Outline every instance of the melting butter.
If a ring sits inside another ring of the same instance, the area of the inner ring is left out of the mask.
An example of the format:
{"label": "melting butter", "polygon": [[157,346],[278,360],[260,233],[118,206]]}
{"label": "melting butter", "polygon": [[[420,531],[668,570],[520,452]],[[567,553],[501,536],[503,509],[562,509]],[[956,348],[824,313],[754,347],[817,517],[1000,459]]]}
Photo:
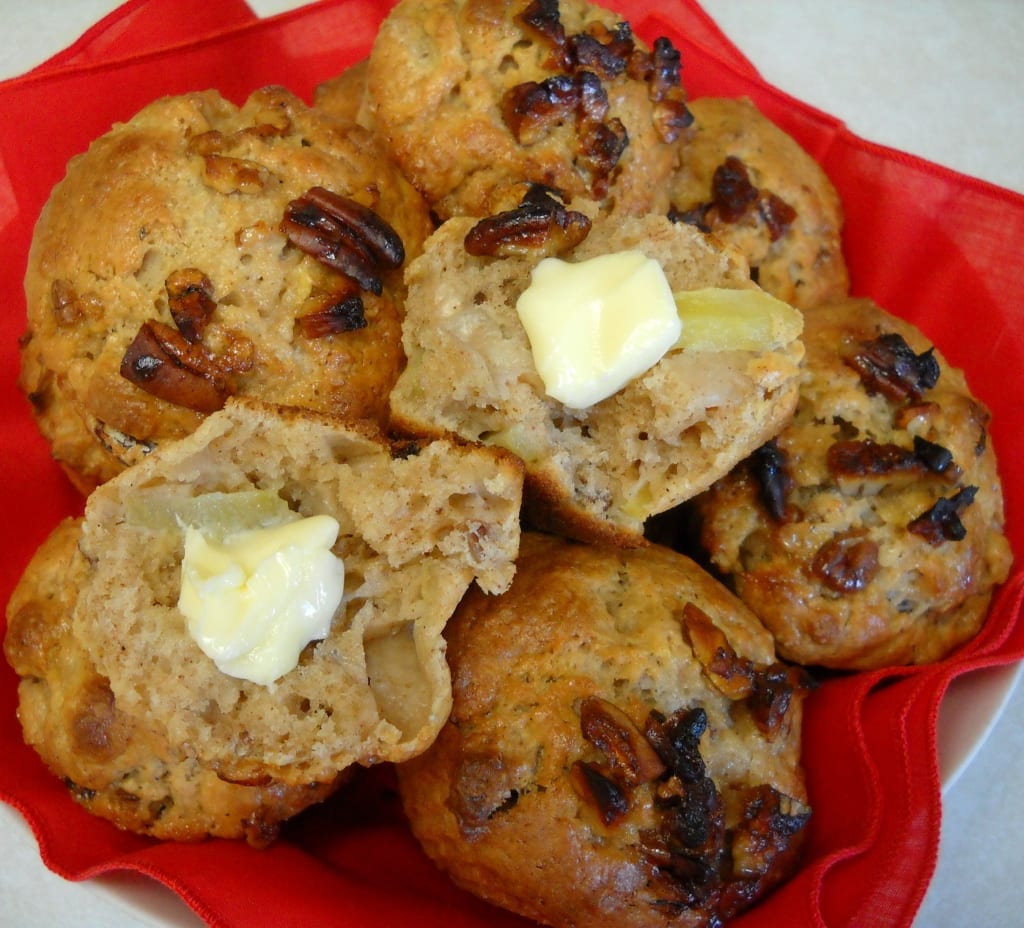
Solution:
{"label": "melting butter", "polygon": [[179,603],[192,637],[223,673],[267,686],[296,667],[301,651],[312,641],[327,637],[334,615],[342,599],[345,573],[343,561],[332,552],[340,524],[327,514],[304,518],[290,511],[286,520],[274,525],[240,531],[217,541],[194,526],[186,526]]}
{"label": "melting butter", "polygon": [[580,262],[567,262],[557,258],[545,258],[532,270],[531,283],[517,301],[517,312],[529,338],[535,364],[548,395],[572,408],[586,408],[612,395],[656,364],[678,339],[682,329],[673,294],[659,263],[636,250],[608,254]]}

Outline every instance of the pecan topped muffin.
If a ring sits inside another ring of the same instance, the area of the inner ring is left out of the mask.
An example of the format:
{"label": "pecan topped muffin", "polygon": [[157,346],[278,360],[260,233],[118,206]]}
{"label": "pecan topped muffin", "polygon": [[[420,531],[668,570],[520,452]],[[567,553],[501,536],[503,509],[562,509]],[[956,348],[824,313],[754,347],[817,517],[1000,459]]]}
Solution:
{"label": "pecan topped muffin", "polygon": [[401,362],[402,262],[415,256],[431,225],[424,202],[388,161],[368,131],[313,110],[283,88],[263,88],[239,108],[212,91],[160,99],[112,129],[70,162],[65,178],[55,187],[36,225],[25,280],[29,327],[23,342],[21,384],[56,457],[84,490],[105,481],[164,441],[188,434],[230,395],[244,395],[348,417],[380,417]]}
{"label": "pecan topped muffin", "polygon": [[798,662],[846,670],[936,661],[973,636],[984,621],[994,586],[1006,579],[1012,556],[1005,536],[1002,489],[988,432],[989,410],[971,394],[962,372],[952,367],[916,327],[864,299],[851,299],[807,313],[805,323],[805,374],[794,419],[779,435],[696,501],[702,546],[739,595],[773,633],[780,656]]}
{"label": "pecan topped muffin", "polygon": [[458,215],[484,216],[499,211],[521,195],[523,183],[542,183],[559,190],[566,198],[598,201],[606,209],[629,215],[668,209],[667,181],[678,159],[678,145],[691,121],[679,75],[679,54],[669,41],[660,38],[649,50],[618,15],[581,0],[403,0],[382,23],[368,59],[366,117],[386,140],[396,161],[442,219]]}
{"label": "pecan topped muffin", "polygon": [[400,791],[413,831],[430,857],[463,888],[548,926],[716,926],[750,905],[794,870],[810,813],[799,757],[804,674],[776,662],[770,636],[749,611],[692,561],[665,548],[615,549],[574,544],[552,536],[523,536],[516,577],[509,591],[495,598],[468,594],[447,627],[448,656],[454,672],[453,714],[428,752],[397,767]]}
{"label": "pecan topped muffin", "polygon": [[749,99],[703,97],[689,102],[694,118],[693,134],[681,154],[681,164],[671,181],[672,219],[694,224],[739,249],[749,261],[755,278],[765,290],[803,310],[847,296],[849,285],[841,238],[844,217],[840,197],[821,166],[791,136],[764,116]]}

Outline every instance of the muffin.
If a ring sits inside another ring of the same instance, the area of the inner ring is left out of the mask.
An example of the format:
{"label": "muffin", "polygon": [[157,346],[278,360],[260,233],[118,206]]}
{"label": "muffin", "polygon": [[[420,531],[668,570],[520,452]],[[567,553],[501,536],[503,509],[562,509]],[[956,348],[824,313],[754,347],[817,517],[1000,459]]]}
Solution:
{"label": "muffin", "polygon": [[702,547],[741,598],[773,632],[779,654],[792,661],[841,669],[862,669],[936,661],[976,634],[983,622],[994,587],[1006,578],[1012,557],[1005,535],[1002,491],[994,453],[988,438],[989,410],[971,394],[962,372],[950,366],[919,330],[866,299],[850,299],[807,313],[805,374],[794,419],[776,438],[696,501]]}
{"label": "muffin", "polygon": [[445,630],[454,684],[453,714],[430,749],[397,769],[401,798],[414,833],[429,856],[462,888],[543,924],[555,926],[709,926],[722,924],[790,874],[796,865],[810,812],[800,760],[800,732],[805,683],[801,672],[775,662],[771,637],[749,611],[692,561],[663,547],[624,549],[590,546],[527,533],[523,537],[517,573],[510,591],[495,598],[469,593]]}
{"label": "muffin", "polygon": [[326,781],[292,785],[272,780],[251,784],[228,781],[169,739],[165,727],[155,718],[132,715],[121,710],[106,678],[99,674],[81,642],[74,636],[70,620],[77,592],[87,574],[87,563],[76,551],[81,532],[81,520],[69,519],[60,524],[38,550],[23,575],[7,606],[8,625],[4,645],[5,657],[18,676],[18,716],[25,740],[86,810],[127,830],[165,840],[194,841],[209,837],[240,839],[261,848],[276,838],[281,822],[332,794],[347,777],[344,773]]}
{"label": "muffin", "polygon": [[[407,269],[408,311],[402,330],[408,362],[390,397],[393,426],[414,435],[458,434],[465,439],[508,448],[524,460],[528,479],[524,514],[532,526],[582,539],[639,544],[646,519],[704,490],[783,426],[795,406],[801,349],[799,312],[775,301],[750,340],[675,348],[612,395],[580,409],[552,397],[537,371],[530,341],[516,307],[540,261],[529,249],[496,257],[467,253],[466,242],[481,226],[464,216],[444,223]],[[659,264],[673,293],[741,291],[756,301],[764,294],[752,283],[744,260],[693,228],[653,215],[619,220],[598,217],[578,244],[560,253],[560,259],[571,263],[636,250]],[[744,335],[749,316],[726,308],[711,323],[715,332]]]}
{"label": "muffin", "polygon": [[372,121],[369,115],[366,88],[369,63],[367,58],[363,58],[340,73],[322,82],[314,88],[313,101],[314,107],[336,118],[358,123],[372,129]]}
{"label": "muffin", "polygon": [[396,5],[381,25],[370,52],[367,70],[368,119],[384,139],[398,164],[443,220],[457,215],[486,216],[502,210],[522,195],[521,184],[537,182],[559,190],[565,198],[598,201],[604,209],[625,215],[668,210],[667,185],[691,120],[679,74],[679,54],[667,39],[660,39],[649,50],[616,14],[583,0],[404,0]]}
{"label": "muffin", "polygon": [[238,108],[213,90],[157,100],[112,129],[73,160],[46,203],[35,228],[26,271],[27,331],[23,340],[20,385],[56,458],[85,492],[116,474],[164,441],[186,436],[229,396],[241,395],[351,418],[384,416],[388,392],[401,366],[402,261],[416,254],[431,226],[426,206],[365,130],[309,108],[283,88],[263,88]]}
{"label": "muffin", "polygon": [[749,99],[703,97],[689,102],[694,119],[693,136],[682,150],[681,165],[670,183],[671,213],[674,219],[698,225],[739,249],[747,259],[758,283],[768,292],[803,310],[848,296],[848,274],[842,251],[843,208],[837,192],[821,166],[790,136],[761,113]]}
{"label": "muffin", "polygon": [[[78,578],[60,609],[60,632],[71,637],[84,672],[103,682],[106,705],[141,731],[154,731],[182,754],[181,763],[235,785],[275,785],[268,798],[321,794],[350,765],[403,760],[429,745],[450,711],[450,683],[440,631],[471,583],[495,593],[507,587],[514,570],[522,480],[519,462],[508,453],[448,441],[391,445],[378,435],[317,414],[234,398],[185,438],[163,446],[90,494],[67,572]],[[11,614],[18,668],[28,662],[51,673],[47,647],[32,644],[46,635],[17,633],[28,621]],[[134,743],[128,730],[128,755],[110,758],[108,772],[136,768],[148,742]],[[65,714],[51,721],[58,729],[70,723]]]}

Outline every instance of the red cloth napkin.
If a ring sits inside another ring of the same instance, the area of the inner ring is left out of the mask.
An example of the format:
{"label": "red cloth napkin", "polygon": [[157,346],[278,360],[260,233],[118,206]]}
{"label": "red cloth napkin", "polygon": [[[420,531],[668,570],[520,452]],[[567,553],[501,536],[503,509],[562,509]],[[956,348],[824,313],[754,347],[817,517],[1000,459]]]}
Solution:
{"label": "red cloth napkin", "polygon": [[85,32],[79,39],[38,66],[40,71],[97,61],[111,61],[162,48],[253,20],[255,15],[244,0],[130,0],[114,10]]}
{"label": "red cloth napkin", "polygon": [[[0,416],[0,469],[7,513],[0,590],[4,602],[32,553],[62,515],[81,510],[81,501],[51,461],[14,384],[24,309],[21,278],[34,219],[70,156],[158,95],[214,86],[239,103],[256,86],[280,82],[308,99],[314,86],[365,55],[389,0],[329,0],[265,21],[256,21],[241,4],[132,0],[70,48],[26,76],[0,85],[0,207],[0,290],[7,310],[0,315]],[[1014,465],[1024,452],[1024,406],[1005,383],[1024,367],[1023,285],[1015,269],[1024,238],[1024,197],[855,138],[837,121],[767,86],[694,0],[619,0],[614,4],[646,40],[667,34],[683,52],[685,84],[692,95],[747,95],[822,162],[844,199],[848,220],[845,243],[855,291],[918,323],[968,375],[974,391],[994,410],[993,440],[1002,460],[1011,543],[1024,552],[1024,476]],[[81,811],[23,742],[15,716],[15,676],[0,665],[0,797],[20,810],[37,835],[43,860],[57,873],[75,880],[122,869],[147,874],[171,887],[210,925],[328,925],[513,926],[525,923],[466,896],[432,868],[403,825],[387,769],[368,773],[349,791],[290,824],[282,840],[262,853],[233,842],[212,841],[196,846],[166,845],[121,832]],[[983,632],[956,655],[933,666],[829,679],[808,701],[804,757],[814,811],[804,866],[796,877],[735,923],[744,927],[910,925],[935,866],[941,808],[936,753],[936,712],[950,681],[962,673],[1024,658],[1024,574],[1018,569],[1000,594]]]}

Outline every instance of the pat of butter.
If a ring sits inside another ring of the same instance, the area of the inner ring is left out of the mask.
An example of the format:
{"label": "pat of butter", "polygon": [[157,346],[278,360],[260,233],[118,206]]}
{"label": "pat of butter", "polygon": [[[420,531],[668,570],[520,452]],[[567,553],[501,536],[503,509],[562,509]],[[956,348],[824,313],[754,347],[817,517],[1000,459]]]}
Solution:
{"label": "pat of butter", "polygon": [[656,364],[678,339],[682,329],[672,292],[659,263],[633,249],[572,263],[556,258],[545,258],[533,269],[531,283],[518,300],[516,309],[529,339],[535,364],[548,395],[572,408],[585,408],[609,397]]}
{"label": "pat of butter", "polygon": [[276,525],[237,532],[220,541],[209,540],[198,528],[186,526],[179,607],[186,618],[191,636],[223,673],[267,686],[294,668],[305,645],[326,636],[342,598],[344,583],[344,563],[331,550],[340,529],[337,520],[323,514],[303,519],[291,514],[288,520]]}

